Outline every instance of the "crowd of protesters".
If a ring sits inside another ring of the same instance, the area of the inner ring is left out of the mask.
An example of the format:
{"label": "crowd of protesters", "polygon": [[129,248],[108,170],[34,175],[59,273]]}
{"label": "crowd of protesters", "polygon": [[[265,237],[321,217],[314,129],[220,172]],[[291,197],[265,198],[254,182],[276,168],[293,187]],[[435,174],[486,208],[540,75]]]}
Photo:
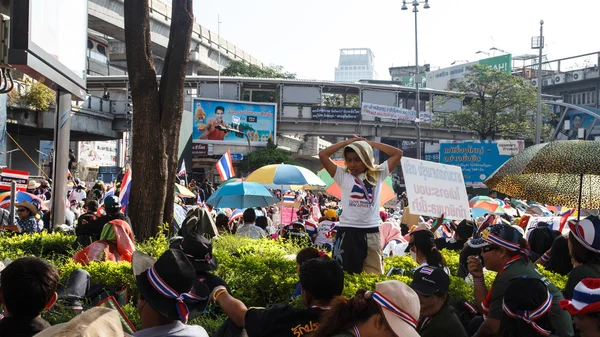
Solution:
{"label": "crowd of protesters", "polygon": [[[441,217],[431,219],[408,214],[405,195],[400,196],[398,208],[381,209],[379,197],[382,181],[399,163],[403,151],[380,143],[356,138],[335,144],[319,153],[323,165],[342,189],[342,199],[333,204],[323,193],[295,192],[295,199],[299,204],[295,221],[281,225],[281,211],[275,205],[263,208],[248,208],[236,214],[222,210],[208,210],[198,205],[197,222],[209,216],[220,232],[255,239],[288,239],[305,246],[295,257],[299,282],[291,298],[300,298],[302,306],[284,303],[265,308],[253,308],[235,296],[226,281],[211,273],[219,267],[212,251],[212,241],[194,231],[183,232],[157,260],[134,249],[131,222],[122,212],[121,202],[100,183],[88,190],[83,183],[73,180],[68,197],[76,218],[73,230],[81,251],[73,257],[83,264],[95,259],[90,251],[101,251],[99,258],[130,261],[139,296],[137,305],[142,327],[134,336],[209,336],[203,327],[186,323],[217,307],[228,318],[213,336],[367,337],[386,336],[457,337],[476,336],[600,336],[600,219],[596,214],[568,222],[563,234],[542,223],[527,235],[514,218],[489,215],[476,220],[449,221]],[[0,336],[125,336],[120,316],[105,308],[88,309],[67,323],[51,326],[39,315],[54,304],[59,296],[58,271],[40,258],[26,257],[11,262],[0,274],[0,296],[4,317],[0,322]],[[3,229],[20,233],[30,233],[52,228],[43,218],[52,219],[37,200],[16,204],[18,219],[14,225],[3,223]],[[378,282],[370,289],[359,289],[352,298],[343,297],[344,280],[349,274],[366,273],[381,275],[412,274],[410,285],[394,280]],[[472,287],[474,303],[458,298],[450,298],[451,281],[463,277]],[[412,270],[384,270],[383,257],[409,255],[417,267]],[[565,289],[559,289],[538,271],[538,266],[569,277]],[[443,248],[461,253],[457,274],[449,269],[441,252]],[[203,201],[214,191],[209,184],[197,185],[189,185]],[[49,181],[29,183],[33,194],[43,196],[50,187]],[[342,150],[346,167],[338,167],[328,158]],[[373,159],[373,147],[390,158],[378,166]],[[486,275],[492,272],[494,280],[486,282]]]}

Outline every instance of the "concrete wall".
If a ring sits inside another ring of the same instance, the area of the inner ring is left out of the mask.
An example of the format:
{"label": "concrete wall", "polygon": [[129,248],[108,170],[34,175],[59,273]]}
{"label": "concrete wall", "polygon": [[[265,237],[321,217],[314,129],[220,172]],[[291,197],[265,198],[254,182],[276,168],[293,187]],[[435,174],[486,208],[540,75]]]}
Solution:
{"label": "concrete wall", "polygon": [[[21,135],[17,134],[13,136],[26,153],[36,162],[34,164],[21,150],[15,151],[7,155],[7,166],[10,168],[30,172],[30,175],[39,175],[40,173],[35,164],[39,164],[39,155],[36,149],[38,149],[40,140],[39,136],[27,135]],[[14,142],[8,137],[7,144],[7,152],[18,148]]]}

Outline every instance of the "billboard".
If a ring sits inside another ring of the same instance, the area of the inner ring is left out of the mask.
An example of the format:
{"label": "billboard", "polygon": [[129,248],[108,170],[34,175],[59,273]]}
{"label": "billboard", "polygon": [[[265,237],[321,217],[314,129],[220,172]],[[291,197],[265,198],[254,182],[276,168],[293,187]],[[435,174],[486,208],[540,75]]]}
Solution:
{"label": "billboard", "polygon": [[78,161],[81,166],[88,167],[112,167],[117,165],[117,144],[115,140],[111,140],[109,141],[85,141],[79,142],[79,146]]}
{"label": "billboard", "polygon": [[311,115],[313,120],[323,120],[336,119],[358,121],[361,119],[361,108],[341,107],[326,107],[312,106],[311,109]]}
{"label": "billboard", "polygon": [[488,65],[493,68],[502,70],[506,72],[510,73],[512,69],[512,54],[506,54],[495,57],[480,60],[475,62],[471,62],[450,67],[441,69],[427,73],[427,77],[426,84],[427,88],[442,90],[447,90],[451,80],[460,80],[470,72],[469,67],[476,64]]}
{"label": "billboard", "polygon": [[[60,87],[80,98],[85,98],[87,66],[86,53],[87,48],[88,6],[87,1],[75,0],[23,0],[12,2],[10,25],[10,50],[8,56],[8,63],[37,80],[43,80],[44,84],[53,88]],[[69,20],[64,20],[64,13],[69,13]]]}
{"label": "billboard", "polygon": [[192,103],[192,112],[194,116],[192,135],[194,143],[242,145],[247,146],[249,140],[252,146],[266,146],[268,140],[276,140],[276,103],[259,103],[198,98],[193,98]]}
{"label": "billboard", "polygon": [[462,141],[440,140],[440,150],[439,161],[444,164],[460,166],[462,169],[465,183],[469,186],[478,187],[484,187],[483,182],[488,178],[502,165],[513,156],[524,150],[524,140],[472,141]]}

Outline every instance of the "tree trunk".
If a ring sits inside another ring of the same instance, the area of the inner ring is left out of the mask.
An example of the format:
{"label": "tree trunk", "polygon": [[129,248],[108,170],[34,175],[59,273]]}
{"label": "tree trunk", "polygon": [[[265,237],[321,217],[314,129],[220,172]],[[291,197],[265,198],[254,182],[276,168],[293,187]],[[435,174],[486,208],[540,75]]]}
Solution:
{"label": "tree trunk", "polygon": [[184,109],[184,84],[189,56],[191,36],[193,29],[193,0],[173,0],[172,5],[172,19],[169,39],[160,86],[159,97],[161,104],[161,109],[163,113],[161,123],[166,129],[167,173],[168,171],[163,221],[170,224],[173,222],[174,210],[174,188],[178,166],[178,150],[182,113]]}
{"label": "tree trunk", "polygon": [[[132,179],[129,206],[129,211],[132,221],[134,233],[138,240],[143,240],[156,234],[159,226],[166,219],[171,223],[173,212],[173,181],[177,163],[179,130],[183,111],[183,86],[188,57],[193,20],[192,11],[192,0],[174,0],[170,39],[159,91],[151,43],[149,11],[149,0],[125,0],[124,5],[126,55],[130,88],[134,109],[132,147]],[[165,217],[165,201],[170,202],[170,216]],[[174,161],[176,167],[171,167]]]}

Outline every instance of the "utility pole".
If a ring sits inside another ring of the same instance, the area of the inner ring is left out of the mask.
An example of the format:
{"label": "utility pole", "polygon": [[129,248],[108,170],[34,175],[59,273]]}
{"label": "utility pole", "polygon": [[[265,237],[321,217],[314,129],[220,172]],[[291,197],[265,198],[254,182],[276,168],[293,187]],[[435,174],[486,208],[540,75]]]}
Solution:
{"label": "utility pole", "polygon": [[543,77],[542,70],[542,62],[544,42],[543,31],[543,27],[544,21],[542,20],[540,21],[539,52],[539,59],[537,77],[538,84],[537,89],[538,89],[537,98],[536,127],[536,135],[535,133],[536,144],[541,144],[541,132],[542,116],[541,112],[542,108],[542,84],[543,86],[542,77]]}

